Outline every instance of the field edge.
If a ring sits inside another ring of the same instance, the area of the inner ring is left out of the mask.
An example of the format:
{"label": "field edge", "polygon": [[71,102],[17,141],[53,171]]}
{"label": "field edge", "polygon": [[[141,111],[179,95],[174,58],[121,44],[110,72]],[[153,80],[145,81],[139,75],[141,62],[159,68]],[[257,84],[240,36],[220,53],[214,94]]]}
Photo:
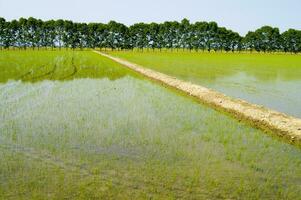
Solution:
{"label": "field edge", "polygon": [[106,53],[95,50],[93,52],[110,59],[126,67],[139,73],[146,77],[163,84],[181,91],[216,109],[227,112],[239,120],[244,120],[251,123],[254,126],[263,130],[267,130],[287,140],[291,143],[298,145],[301,145],[301,119],[293,117],[277,111],[273,110],[236,98],[229,97],[224,94],[202,86],[183,81],[165,74],[144,67],[120,58],[115,57]]}

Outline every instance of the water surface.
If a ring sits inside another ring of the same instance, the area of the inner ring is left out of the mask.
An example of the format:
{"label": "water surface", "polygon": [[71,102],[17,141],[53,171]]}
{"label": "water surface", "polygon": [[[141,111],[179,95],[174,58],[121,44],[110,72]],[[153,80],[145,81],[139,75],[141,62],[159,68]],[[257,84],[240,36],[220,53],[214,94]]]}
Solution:
{"label": "water surface", "polygon": [[141,65],[179,78],[180,79],[188,81],[208,87],[224,93],[229,96],[243,99],[256,104],[260,105],[301,118],[301,55],[295,55],[266,54],[228,53],[213,53],[179,52],[120,52],[109,52],[115,55]]}
{"label": "water surface", "polygon": [[[72,52],[53,52],[52,57],[62,56],[66,66],[62,65],[52,75],[48,74],[42,78],[31,80],[37,75],[33,73],[23,80],[10,80],[0,84],[0,199],[64,199],[91,199],[114,198],[131,199],[135,198],[174,199],[206,199],[210,198],[257,199],[298,199],[301,194],[301,150],[265,134],[224,114],[197,103],[193,99],[151,82],[109,60],[91,52],[75,53],[74,64],[76,62],[77,74],[62,81],[62,75],[72,72]],[[39,57],[51,70],[54,66],[49,63],[42,53]],[[88,75],[82,70],[88,66],[95,71],[90,71],[91,77],[84,77]],[[30,71],[31,67],[21,67],[21,71]],[[40,74],[46,74],[44,70],[40,69],[35,71]],[[24,58],[24,66],[29,66]]]}

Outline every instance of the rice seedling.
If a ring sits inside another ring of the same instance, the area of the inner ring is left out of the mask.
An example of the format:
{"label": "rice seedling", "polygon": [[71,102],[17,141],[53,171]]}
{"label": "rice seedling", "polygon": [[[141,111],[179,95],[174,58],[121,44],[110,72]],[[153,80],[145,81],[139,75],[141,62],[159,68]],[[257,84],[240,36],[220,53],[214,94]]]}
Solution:
{"label": "rice seedling", "polygon": [[[287,199],[298,199],[301,194],[301,164],[300,149],[280,141],[230,117],[207,107],[177,92],[144,79],[138,75],[107,59],[88,51],[26,51],[14,52],[8,51],[0,55],[0,67],[6,74],[1,74],[0,95],[0,198],[5,199],[100,199],[104,198],[141,199],[149,198],[160,199],[204,199],[213,198],[254,199],[258,198]],[[34,71],[26,77],[19,76],[30,71]],[[17,61],[10,62],[11,58]]]}

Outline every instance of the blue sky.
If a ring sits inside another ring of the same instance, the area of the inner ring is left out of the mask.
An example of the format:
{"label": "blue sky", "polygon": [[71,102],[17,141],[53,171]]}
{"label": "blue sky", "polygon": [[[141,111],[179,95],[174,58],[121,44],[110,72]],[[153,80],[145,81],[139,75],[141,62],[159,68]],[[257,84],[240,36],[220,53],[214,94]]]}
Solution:
{"label": "blue sky", "polygon": [[191,22],[200,21],[216,21],[220,26],[224,26],[238,32],[243,35],[249,30],[253,30],[264,25],[269,25],[279,27],[281,31],[291,28],[301,29],[301,0],[151,0],[147,1],[139,0],[0,0],[0,16],[8,20],[31,16],[45,20],[50,19],[67,19],[79,22],[107,22],[110,20],[115,20],[128,25],[138,22],[162,22],[168,20],[176,20],[180,21],[183,18],[188,18]]}

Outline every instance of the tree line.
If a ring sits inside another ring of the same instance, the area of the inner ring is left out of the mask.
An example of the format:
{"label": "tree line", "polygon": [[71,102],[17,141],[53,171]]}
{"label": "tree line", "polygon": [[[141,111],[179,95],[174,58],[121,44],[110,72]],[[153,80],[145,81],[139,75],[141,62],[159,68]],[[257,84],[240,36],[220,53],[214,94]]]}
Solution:
{"label": "tree line", "polygon": [[107,48],[120,50],[137,48],[142,50],[146,48],[149,49],[186,49],[198,51],[246,51],[269,52],[275,52],[280,51],[296,53],[301,52],[301,30],[290,29],[280,34],[279,29],[268,26],[264,26],[254,31],[250,31],[243,37],[237,33],[223,27],[219,27],[216,22],[200,22],[190,23],[188,19],[184,19],[180,22],[174,21],[169,21],[162,23],[139,23],[129,26],[113,21],[106,24],[102,23],[77,23],[67,20],[54,20],[44,21],[30,17],[29,19],[21,18],[18,20],[7,21],[3,18],[0,18],[0,49],[15,48],[29,48],[38,49],[42,47],[55,48]]}

